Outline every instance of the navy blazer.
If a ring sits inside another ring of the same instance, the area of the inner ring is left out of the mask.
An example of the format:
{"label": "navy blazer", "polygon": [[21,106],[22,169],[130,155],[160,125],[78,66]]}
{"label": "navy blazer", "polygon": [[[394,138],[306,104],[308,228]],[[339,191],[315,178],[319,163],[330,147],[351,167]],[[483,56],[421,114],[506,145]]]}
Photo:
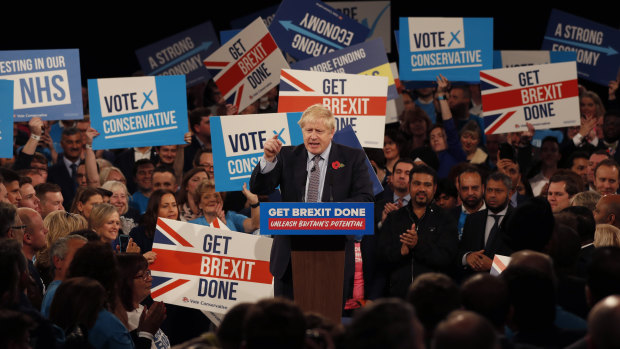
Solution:
{"label": "navy blazer", "polygon": [[48,172],[47,182],[51,183],[55,183],[61,187],[61,191],[63,198],[63,205],[66,211],[69,211],[72,204],[73,199],[75,195],[77,187],[77,183],[71,176],[65,165],[64,160],[64,153],[58,154],[57,162],[53,166],[49,167]]}
{"label": "navy blazer", "polygon": [[[321,200],[323,202],[374,202],[373,188],[367,170],[365,153],[361,150],[342,145],[332,142],[329,158],[326,164],[327,168]],[[283,147],[277,157],[277,164],[273,170],[265,174],[260,174],[260,162],[256,167],[251,175],[250,185],[251,191],[258,195],[269,195],[279,184],[283,202],[302,202],[305,195],[305,190],[307,179],[307,172],[308,152],[302,143],[301,145]],[[286,271],[290,261],[291,242],[289,236],[276,235],[273,242],[270,261],[270,271],[275,277],[282,278]],[[337,161],[345,166],[336,168],[332,165]]]}
{"label": "navy blazer", "polygon": [[485,235],[486,223],[489,211],[487,209],[473,213],[467,216],[463,230],[463,234],[459,246],[459,251],[457,263],[462,266],[462,257],[468,252],[473,252],[485,249],[484,254],[492,260],[495,254],[510,255],[511,251],[505,242],[504,236],[507,223],[514,209],[508,201],[508,209],[505,216],[500,223],[498,230],[494,236],[490,236],[485,244],[484,239]]}

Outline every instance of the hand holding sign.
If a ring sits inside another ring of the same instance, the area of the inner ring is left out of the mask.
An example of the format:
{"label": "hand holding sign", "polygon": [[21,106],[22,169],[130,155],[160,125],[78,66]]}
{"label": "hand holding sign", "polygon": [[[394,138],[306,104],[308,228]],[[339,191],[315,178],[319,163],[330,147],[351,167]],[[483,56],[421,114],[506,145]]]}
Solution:
{"label": "hand holding sign", "polygon": [[94,138],[99,135],[99,132],[94,129],[91,127],[89,127],[86,132],[86,142],[88,145],[92,145],[93,141]]}
{"label": "hand holding sign", "polygon": [[274,135],[271,139],[267,140],[264,145],[264,156],[267,161],[272,162],[276,159],[275,158],[280,151],[282,147],[282,142],[278,139],[279,135]]}
{"label": "hand holding sign", "polygon": [[438,93],[442,93],[444,94],[448,92],[450,88],[450,83],[448,79],[443,76],[444,75],[439,74],[436,79],[438,87],[437,90]]}
{"label": "hand holding sign", "polygon": [[28,126],[30,130],[31,134],[33,134],[37,136],[41,136],[43,129],[44,125],[42,120],[38,117],[32,117],[28,122]]}
{"label": "hand holding sign", "polygon": [[613,80],[609,82],[608,87],[609,87],[608,92],[609,95],[608,100],[615,100],[616,98],[616,96],[615,95],[618,89],[619,85],[618,81],[614,80]]}

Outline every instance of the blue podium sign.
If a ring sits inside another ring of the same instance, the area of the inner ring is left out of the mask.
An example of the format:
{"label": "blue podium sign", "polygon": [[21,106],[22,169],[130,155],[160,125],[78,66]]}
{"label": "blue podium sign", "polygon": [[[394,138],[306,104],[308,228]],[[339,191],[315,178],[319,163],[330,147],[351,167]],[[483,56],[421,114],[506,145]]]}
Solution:
{"label": "blue podium sign", "polygon": [[343,202],[332,202],[320,203],[267,202],[261,203],[260,218],[260,235],[372,235],[374,231],[374,203],[370,202],[359,203]]}

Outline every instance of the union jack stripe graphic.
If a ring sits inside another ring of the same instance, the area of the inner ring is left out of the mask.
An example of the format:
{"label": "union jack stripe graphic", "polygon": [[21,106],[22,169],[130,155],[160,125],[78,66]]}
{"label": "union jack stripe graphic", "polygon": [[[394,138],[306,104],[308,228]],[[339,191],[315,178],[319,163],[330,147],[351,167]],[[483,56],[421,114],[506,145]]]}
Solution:
{"label": "union jack stripe graphic", "polygon": [[281,82],[280,87],[280,91],[291,91],[302,92],[300,91],[309,92],[315,92],[315,91],[286,71],[282,70],[280,78]]}
{"label": "union jack stripe graphic", "polygon": [[224,70],[230,65],[234,63],[234,61],[232,62],[209,61],[208,61],[204,60],[206,61],[203,61],[204,66],[205,66],[210,74],[214,77]]}

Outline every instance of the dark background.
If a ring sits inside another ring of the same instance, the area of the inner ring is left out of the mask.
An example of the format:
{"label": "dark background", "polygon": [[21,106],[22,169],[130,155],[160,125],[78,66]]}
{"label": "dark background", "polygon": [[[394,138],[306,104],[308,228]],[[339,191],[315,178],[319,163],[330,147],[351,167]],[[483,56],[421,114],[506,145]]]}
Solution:
{"label": "dark background", "polygon": [[[171,1],[159,6],[152,2],[133,3],[129,1],[93,2],[73,6],[59,5],[42,8],[33,4],[25,4],[14,10],[3,9],[4,18],[0,23],[0,50],[16,50],[78,48],[80,53],[82,80],[86,86],[86,79],[129,76],[140,69],[134,50],[209,20],[213,22],[216,31],[231,29],[230,21],[276,4],[281,1],[257,1],[249,3],[232,0],[219,0],[202,2]],[[552,6],[533,1],[498,1],[492,5],[482,6],[476,1],[464,1],[453,3],[434,0],[422,2],[392,0],[392,30],[398,25],[398,17],[414,16],[419,17],[431,16],[442,17],[494,17],[494,50],[540,50],[551,9],[556,8],[616,28],[620,25],[619,13],[608,4],[580,1],[581,7],[568,4]],[[606,87],[585,81],[580,81],[588,88],[594,90],[606,99]],[[392,53],[389,58],[393,61],[398,58]],[[393,37],[392,50],[396,51]]]}

